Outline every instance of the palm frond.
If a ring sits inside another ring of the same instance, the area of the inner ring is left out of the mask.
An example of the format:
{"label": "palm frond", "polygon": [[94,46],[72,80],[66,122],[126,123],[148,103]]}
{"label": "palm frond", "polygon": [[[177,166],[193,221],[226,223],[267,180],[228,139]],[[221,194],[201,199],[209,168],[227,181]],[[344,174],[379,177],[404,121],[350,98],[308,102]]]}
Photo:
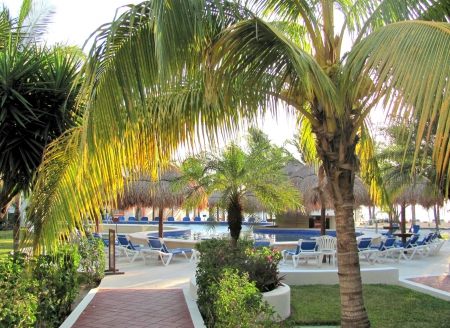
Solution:
{"label": "palm frond", "polygon": [[[374,80],[373,95],[384,93],[384,104],[389,115],[403,117],[405,122],[412,117],[417,120],[419,127],[417,141],[428,135],[430,126],[436,125],[436,139],[434,143],[433,157],[436,163],[438,174],[442,175],[450,173],[448,163],[450,148],[448,131],[449,127],[447,123],[450,119],[450,103],[447,98],[446,93],[450,86],[448,63],[450,56],[448,49],[450,45],[450,25],[446,23],[441,23],[418,21],[410,21],[392,24],[377,30],[359,44],[349,55],[344,74],[344,85],[347,90],[355,90],[353,86],[357,85],[363,76],[369,75]],[[420,142],[416,142],[415,158],[418,157]]]}
{"label": "palm frond", "polygon": [[[213,73],[216,78],[210,83],[216,83],[215,90],[223,90],[228,97],[240,91],[242,101],[249,107],[256,102],[264,108],[270,108],[275,112],[274,106],[279,105],[269,95],[276,97],[281,97],[281,90],[286,89],[293,90],[301,97],[302,101],[298,102],[295,97],[289,97],[288,102],[305,115],[309,114],[301,108],[305,101],[313,101],[315,97],[324,102],[324,107],[330,111],[330,117],[334,117],[331,108],[335,110],[334,114],[338,117],[343,114],[342,104],[334,85],[318,64],[314,58],[290,41],[270,24],[255,18],[250,20],[243,20],[223,32],[220,39],[214,46],[213,51],[214,55],[211,61],[213,65],[217,65],[217,69]],[[235,85],[239,83],[239,88]]]}

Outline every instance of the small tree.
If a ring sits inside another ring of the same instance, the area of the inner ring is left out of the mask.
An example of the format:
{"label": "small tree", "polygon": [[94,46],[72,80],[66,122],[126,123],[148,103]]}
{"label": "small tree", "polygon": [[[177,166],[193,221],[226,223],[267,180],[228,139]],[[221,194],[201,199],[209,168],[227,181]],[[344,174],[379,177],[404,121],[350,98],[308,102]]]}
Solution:
{"label": "small tree", "polygon": [[201,187],[208,194],[218,191],[222,193],[221,202],[226,207],[228,214],[228,223],[233,243],[235,247],[242,228],[243,209],[243,200],[250,195],[250,192],[254,194],[265,208],[273,212],[290,208],[296,208],[301,206],[301,196],[296,188],[288,181],[288,177],[282,170],[291,158],[282,148],[271,145],[266,135],[255,129],[251,129],[247,141],[248,145],[245,149],[236,143],[232,143],[221,152],[205,152],[197,156],[188,158],[182,163],[181,168],[185,175],[178,180],[184,185],[188,182],[196,182],[192,191],[196,191]]}

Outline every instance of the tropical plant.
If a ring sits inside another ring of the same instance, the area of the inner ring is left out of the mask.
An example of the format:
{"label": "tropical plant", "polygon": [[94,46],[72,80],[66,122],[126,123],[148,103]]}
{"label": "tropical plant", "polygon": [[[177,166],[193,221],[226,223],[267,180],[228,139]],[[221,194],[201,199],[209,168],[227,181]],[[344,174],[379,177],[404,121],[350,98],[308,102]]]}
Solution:
{"label": "tropical plant", "polygon": [[10,20],[5,10],[0,15],[5,21],[10,23],[9,33],[3,40],[3,46],[0,50],[0,96],[2,100],[0,108],[0,177],[2,184],[0,191],[0,217],[4,216],[11,202],[16,198],[14,222],[14,249],[18,250],[18,239],[20,207],[20,201],[22,192],[27,195],[31,187],[34,174],[41,162],[45,147],[67,130],[76,125],[81,118],[75,107],[75,101],[77,94],[77,88],[74,83],[82,62],[82,55],[79,49],[59,45],[52,48],[40,45],[38,37],[45,27],[48,12],[38,12],[45,18],[40,20],[35,18],[36,28],[30,29],[29,21],[35,13],[32,1],[24,1],[20,16],[17,20]]}
{"label": "tropical plant", "polygon": [[[255,248],[252,240],[240,239],[236,247],[232,247],[231,240],[214,238],[195,245],[197,250],[201,253],[201,258],[196,271],[196,282],[198,289],[198,299],[197,303],[207,326],[224,325],[228,316],[228,326],[233,321],[244,318],[242,325],[250,324],[256,326],[256,322],[262,318],[256,314],[262,311],[272,319],[273,311],[261,302],[262,293],[273,290],[279,286],[282,279],[279,275],[278,266],[282,258],[281,253],[276,249],[265,247]],[[236,273],[239,277],[228,275],[226,271]],[[235,289],[232,293],[228,288],[235,283]],[[228,293],[228,297],[222,297],[224,293]],[[242,312],[249,311],[245,316]]]}
{"label": "tropical plant", "polygon": [[256,196],[267,211],[274,212],[289,209],[294,209],[300,206],[301,195],[295,187],[288,181],[288,177],[282,170],[292,158],[281,148],[271,145],[266,135],[259,130],[251,129],[247,141],[248,145],[246,150],[234,142],[220,152],[207,152],[188,158],[182,163],[181,168],[183,175],[178,182],[182,187],[188,183],[195,187],[192,194],[196,196],[196,192],[200,187],[209,195],[216,191],[221,193],[221,203],[226,208],[228,216],[228,224],[234,247],[236,246],[242,227],[242,220],[244,212],[243,201],[250,196]]}
{"label": "tropical plant", "polygon": [[[367,327],[371,324],[365,311],[352,208],[354,179],[360,163],[355,151],[364,133],[360,128],[371,111],[385,107],[386,116],[414,117],[419,123],[418,141],[427,135],[427,125],[423,122],[437,123],[432,157],[439,179],[449,171],[448,158],[450,152],[448,126],[450,112],[446,92],[449,88],[449,58],[450,28],[445,21],[448,16],[448,2],[443,0],[367,0],[363,1],[339,0],[254,0],[245,2],[255,13],[234,2],[222,0],[151,0],[133,6],[114,21],[98,29],[85,70],[86,75],[82,99],[88,103],[83,126],[50,145],[40,169],[30,219],[46,227],[34,235],[34,245],[51,244],[55,237],[48,232],[72,228],[83,219],[73,213],[94,213],[99,204],[116,199],[123,189],[122,179],[124,170],[142,169],[154,175],[162,165],[169,163],[180,145],[192,146],[196,139],[217,141],[220,135],[233,136],[236,129],[267,111],[291,110],[309,120],[316,139],[317,154],[323,165],[334,201],[338,243],[338,269],[340,282],[342,327]],[[353,35],[354,45],[346,55],[341,53],[345,31]],[[335,10],[343,13],[344,21],[340,28],[335,21]],[[268,13],[273,13],[274,20],[269,22]]]}
{"label": "tropical plant", "polygon": [[[405,209],[406,205],[412,205],[412,224],[415,224],[414,205],[419,204],[426,208],[438,206],[442,206],[445,181],[439,181],[436,184],[436,170],[431,157],[433,152],[432,144],[426,142],[426,140],[422,140],[418,155],[423,160],[420,162],[414,161],[416,142],[416,137],[418,130],[418,124],[413,120],[406,125],[401,121],[395,120],[391,126],[379,128],[378,139],[383,140],[377,143],[378,149],[376,155],[368,161],[373,162],[380,168],[372,172],[364,171],[365,175],[374,175],[374,179],[380,179],[386,191],[386,198],[387,204],[399,204],[402,208],[401,212],[403,220],[405,216]],[[435,127],[430,129],[430,139],[432,142],[435,138]],[[405,131],[411,131],[409,138]],[[436,219],[437,228],[439,223]]]}

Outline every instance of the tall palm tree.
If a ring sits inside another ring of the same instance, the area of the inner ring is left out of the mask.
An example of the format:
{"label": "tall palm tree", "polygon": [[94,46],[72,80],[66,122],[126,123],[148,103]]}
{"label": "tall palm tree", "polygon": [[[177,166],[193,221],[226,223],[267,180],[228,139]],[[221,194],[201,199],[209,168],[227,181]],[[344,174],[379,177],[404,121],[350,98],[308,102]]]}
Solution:
{"label": "tall palm tree", "polygon": [[[424,121],[437,122],[433,158],[439,178],[448,173],[448,158],[450,151],[448,124],[450,113],[446,92],[449,88],[449,60],[450,28],[445,21],[448,10],[447,1],[429,0],[335,0],[259,0],[247,1],[255,12],[224,0],[151,0],[134,6],[111,23],[98,28],[85,70],[86,76],[82,98],[87,105],[83,126],[64,136],[50,146],[39,172],[35,199],[30,212],[30,220],[45,227],[32,237],[35,245],[52,243],[54,232],[72,228],[85,217],[74,213],[94,212],[100,202],[116,198],[123,188],[117,181],[124,171],[140,167],[155,175],[160,166],[169,161],[180,145],[191,146],[198,140],[208,139],[215,142],[223,135],[229,136],[247,120],[252,122],[264,111],[288,110],[308,119],[316,139],[317,155],[322,163],[335,205],[338,242],[338,268],[340,284],[342,327],[366,327],[370,325],[364,304],[352,209],[354,180],[360,164],[355,152],[364,131],[360,129],[367,116],[379,103],[385,107],[387,117],[392,114],[407,118],[411,115],[419,120],[418,140],[428,133]],[[354,45],[349,53],[341,54],[345,30],[353,35]],[[344,14],[343,27],[336,31],[335,10]],[[273,13],[274,21],[267,19],[267,13]]]}
{"label": "tall palm tree", "polygon": [[226,208],[228,215],[228,224],[233,245],[236,246],[242,229],[243,203],[247,197],[252,197],[256,196],[263,206],[269,211],[276,212],[288,209],[295,209],[301,206],[301,196],[297,189],[290,183],[288,177],[282,170],[291,158],[282,148],[271,145],[267,137],[259,130],[251,129],[247,139],[248,145],[246,150],[234,142],[220,152],[206,152],[186,159],[181,166],[183,175],[178,182],[183,186],[192,182],[196,182],[193,192],[200,188],[210,195],[215,192],[221,192],[220,202]]}

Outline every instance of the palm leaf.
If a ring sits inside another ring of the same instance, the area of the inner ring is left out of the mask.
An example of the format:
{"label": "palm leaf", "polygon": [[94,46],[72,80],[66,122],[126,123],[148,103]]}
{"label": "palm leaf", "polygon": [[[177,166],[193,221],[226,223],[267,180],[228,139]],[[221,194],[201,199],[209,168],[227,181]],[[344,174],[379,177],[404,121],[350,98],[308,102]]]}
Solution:
{"label": "palm leaf", "polygon": [[[450,119],[450,105],[445,92],[450,87],[448,63],[450,56],[448,49],[450,45],[450,25],[446,23],[440,23],[417,21],[412,21],[392,24],[376,31],[364,40],[350,53],[344,74],[344,87],[347,91],[351,101],[355,94],[355,86],[360,87],[361,76],[369,76],[373,78],[374,84],[372,91],[374,96],[385,94],[383,104],[390,115],[403,117],[407,121],[411,116],[418,120],[419,128],[416,140],[422,140],[423,136],[428,135],[429,127],[436,123],[436,136],[433,155],[439,174],[449,174],[448,155],[450,151],[448,128],[447,123]],[[420,142],[417,142],[415,160],[418,155]]]}

